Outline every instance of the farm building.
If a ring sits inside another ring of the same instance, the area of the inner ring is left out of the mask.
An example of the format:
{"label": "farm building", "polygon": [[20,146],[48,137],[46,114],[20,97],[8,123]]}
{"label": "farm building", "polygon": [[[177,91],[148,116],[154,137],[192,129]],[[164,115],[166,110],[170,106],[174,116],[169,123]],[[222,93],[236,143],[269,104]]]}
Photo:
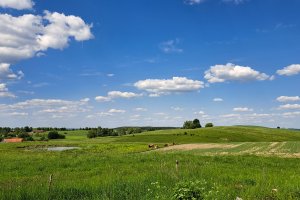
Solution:
{"label": "farm building", "polygon": [[6,143],[16,143],[23,142],[23,138],[11,138],[9,139],[4,139],[3,142]]}

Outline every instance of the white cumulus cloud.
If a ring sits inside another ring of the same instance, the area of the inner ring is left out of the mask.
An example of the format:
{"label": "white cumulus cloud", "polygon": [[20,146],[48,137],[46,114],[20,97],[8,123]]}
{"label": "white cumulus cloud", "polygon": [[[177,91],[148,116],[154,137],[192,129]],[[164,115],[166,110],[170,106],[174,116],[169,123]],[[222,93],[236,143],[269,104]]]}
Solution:
{"label": "white cumulus cloud", "polygon": [[108,92],[108,97],[113,98],[131,98],[143,96],[141,94],[137,94],[132,92],[125,92],[115,91],[112,91]]}
{"label": "white cumulus cloud", "polygon": [[26,9],[31,9],[33,7],[34,3],[32,0],[1,0],[0,3],[0,7],[7,8],[11,8],[19,10]]}
{"label": "white cumulus cloud", "polygon": [[21,71],[17,71],[19,72],[15,73],[10,69],[10,64],[4,63],[0,63],[0,81],[9,80],[14,80],[21,79],[24,75],[25,74]]}
{"label": "white cumulus cloud", "polygon": [[277,74],[280,75],[290,76],[299,74],[300,72],[300,64],[294,64],[287,66],[280,70],[277,70]]}
{"label": "white cumulus cloud", "polygon": [[0,83],[0,98],[3,97],[9,97],[13,98],[16,97],[16,96],[8,91],[8,88],[7,88],[5,83]]}
{"label": "white cumulus cloud", "polygon": [[126,111],[125,110],[117,109],[111,109],[107,112],[110,113],[125,113]]}
{"label": "white cumulus cloud", "polygon": [[234,110],[232,111],[239,112],[252,112],[253,110],[253,109],[245,107],[237,107],[232,109]]}
{"label": "white cumulus cloud", "polygon": [[107,96],[99,96],[95,97],[95,100],[99,102],[105,102],[112,101],[114,99],[119,98],[123,98],[127,99],[134,98],[142,96],[142,94],[139,94],[131,92],[112,91],[111,91],[107,93]]}
{"label": "white cumulus cloud", "polygon": [[278,102],[285,102],[296,101],[300,101],[300,97],[298,96],[281,96],[276,99]]}
{"label": "white cumulus cloud", "polygon": [[278,109],[281,110],[289,110],[290,109],[291,110],[296,109],[300,109],[300,104],[287,104],[283,105],[280,105]]}
{"label": "white cumulus cloud", "polygon": [[272,80],[275,78],[272,76],[270,76],[264,73],[259,72],[255,70],[250,67],[241,66],[232,64],[233,63],[229,63],[225,65],[219,65],[211,66],[209,70],[205,71],[205,75],[204,78],[208,80],[209,83],[214,83],[230,81],[250,81],[257,80],[261,81],[266,80]]}
{"label": "white cumulus cloud", "polygon": [[204,83],[201,81],[188,79],[185,77],[174,77],[171,79],[151,79],[141,80],[135,83],[134,86],[140,90],[144,90],[150,93],[150,96],[157,96],[169,94],[174,93],[179,93],[197,91],[204,87]]}
{"label": "white cumulus cloud", "polygon": [[92,26],[87,24],[80,18],[72,15],[67,16],[61,13],[45,11],[43,16],[38,15],[26,14],[17,17],[7,14],[0,14],[0,63],[14,63],[20,60],[27,59],[35,56],[39,53],[44,52],[49,48],[56,49],[62,49],[68,46],[71,38],[73,38],[77,41],[82,41],[91,39],[93,36],[90,30]]}

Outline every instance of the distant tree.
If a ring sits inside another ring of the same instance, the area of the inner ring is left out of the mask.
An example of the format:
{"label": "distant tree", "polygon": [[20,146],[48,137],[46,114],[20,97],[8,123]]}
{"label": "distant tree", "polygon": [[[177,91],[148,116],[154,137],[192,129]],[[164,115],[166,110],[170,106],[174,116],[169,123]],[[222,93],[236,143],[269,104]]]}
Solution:
{"label": "distant tree", "polygon": [[207,127],[213,127],[214,126],[213,123],[208,123],[204,126]]}
{"label": "distant tree", "polygon": [[64,139],[65,137],[65,135],[62,135],[60,134],[56,131],[50,131],[48,134],[48,139]]}
{"label": "distant tree", "polygon": [[277,129],[278,129],[282,128],[278,126]]}
{"label": "distant tree", "polygon": [[199,119],[194,119],[193,122],[194,128],[201,128],[202,127],[200,123]]}
{"label": "distant tree", "polygon": [[183,125],[183,129],[194,129],[194,126],[192,121],[185,121]]}
{"label": "distant tree", "polygon": [[95,129],[91,129],[93,130],[89,130],[87,136],[89,138],[93,138],[97,137],[97,130]]}
{"label": "distant tree", "polygon": [[27,133],[29,132],[22,132],[18,134],[19,139],[20,138],[24,138],[24,139],[28,137],[29,137],[31,136]]}
{"label": "distant tree", "polygon": [[28,126],[26,126],[22,129],[26,132],[32,132],[33,128]]}

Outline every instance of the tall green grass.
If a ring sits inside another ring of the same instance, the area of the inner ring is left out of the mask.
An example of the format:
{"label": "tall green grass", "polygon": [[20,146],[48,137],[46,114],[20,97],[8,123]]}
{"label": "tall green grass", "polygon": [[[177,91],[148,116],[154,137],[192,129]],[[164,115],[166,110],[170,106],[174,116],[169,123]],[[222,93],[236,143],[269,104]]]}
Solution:
{"label": "tall green grass", "polygon": [[[298,140],[298,132],[291,132],[283,130],[273,130],[269,133],[265,130],[240,127],[232,127],[236,132],[231,134],[223,127],[208,130],[203,129],[197,130],[186,130],[195,136],[186,135],[174,136],[177,130],[160,131],[144,133],[140,135],[89,139],[85,137],[86,132],[76,132],[67,134],[66,139],[46,142],[30,142],[15,144],[0,144],[0,199],[7,200],[30,199],[149,199],[172,199],[176,184],[180,182],[201,180],[205,180],[211,184],[216,184],[219,192],[219,199],[229,200],[238,197],[251,200],[260,199],[300,199],[300,158],[267,157],[251,155],[217,155],[205,156],[205,153],[213,153],[217,150],[173,151],[169,152],[157,151],[148,151],[148,142],[155,143],[168,143],[171,136],[178,137],[178,143],[188,143],[189,138],[201,138],[193,142],[205,142],[205,138],[210,141],[220,142],[220,138],[229,137],[229,142],[233,140],[249,140],[258,139],[260,134],[264,137],[260,140],[283,140],[283,136],[288,140]],[[265,142],[242,143],[240,149],[227,149],[233,153],[257,147],[265,151],[271,143]],[[299,153],[300,147],[299,142],[286,142],[280,150],[287,153]],[[59,152],[49,152],[42,148],[48,146],[78,146],[82,149]],[[52,184],[49,192],[49,177],[52,173],[53,177]],[[236,138],[244,134],[248,134],[248,137]],[[180,163],[176,171],[176,159]],[[278,189],[275,194],[272,189]],[[273,136],[267,138],[262,135]]]}

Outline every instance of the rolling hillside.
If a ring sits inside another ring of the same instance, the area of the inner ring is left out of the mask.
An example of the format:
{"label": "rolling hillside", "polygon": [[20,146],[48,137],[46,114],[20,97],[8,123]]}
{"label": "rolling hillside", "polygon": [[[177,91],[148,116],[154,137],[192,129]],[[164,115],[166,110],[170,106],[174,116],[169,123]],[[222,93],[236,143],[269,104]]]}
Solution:
{"label": "rolling hillside", "polygon": [[190,129],[181,129],[165,130],[146,132],[140,134],[123,136],[115,140],[122,142],[141,142],[164,143],[202,143],[206,142],[213,143],[243,142],[271,142],[294,141],[300,141],[300,131],[297,131],[285,129],[274,129],[262,127],[250,126],[231,126],[227,127],[221,127],[205,128],[189,130]]}

